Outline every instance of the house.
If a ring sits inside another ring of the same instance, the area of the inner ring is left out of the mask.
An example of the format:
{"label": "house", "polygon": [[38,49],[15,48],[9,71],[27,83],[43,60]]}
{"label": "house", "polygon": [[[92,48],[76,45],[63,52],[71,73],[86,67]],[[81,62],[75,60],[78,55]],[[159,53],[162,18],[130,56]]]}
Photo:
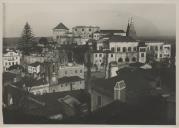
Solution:
{"label": "house", "polygon": [[63,23],[59,23],[54,29],[53,27],[53,40],[57,42],[59,41],[57,40],[59,40],[61,36],[65,36],[69,31],[69,30]]}
{"label": "house", "polygon": [[66,77],[75,76],[79,76],[80,78],[84,79],[84,65],[77,64],[71,63],[66,64],[68,65],[60,65],[58,71],[57,77],[59,78]]}
{"label": "house", "polygon": [[77,76],[73,76],[69,77],[65,77],[59,78],[57,82],[55,83],[57,84],[50,85],[49,88],[50,93],[57,92],[71,91],[76,90],[84,90],[85,88],[85,83],[84,79],[81,78]]}
{"label": "house", "polygon": [[33,63],[29,65],[28,66],[28,73],[32,74],[35,73],[37,74],[40,73],[41,69],[40,71],[41,67],[41,63],[37,62]]}
{"label": "house", "polygon": [[10,66],[16,65],[20,65],[21,60],[21,56],[22,56],[20,52],[16,50],[10,49],[6,49],[3,53],[3,68],[5,72]]}
{"label": "house", "polygon": [[45,55],[43,54],[32,54],[30,55],[24,55],[23,58],[23,63],[26,64],[31,64],[37,62],[44,63],[46,59]]}
{"label": "house", "polygon": [[81,38],[86,39],[92,39],[93,37],[93,33],[95,33],[95,32],[100,30],[101,29],[97,26],[76,26],[72,28],[72,32],[74,36],[81,36]]}
{"label": "house", "polygon": [[157,78],[157,75],[155,74],[150,70],[144,70],[139,68],[135,68],[128,67],[124,68],[123,68],[117,71],[117,76],[112,77],[107,79],[103,78],[97,79],[93,81],[93,84],[91,88],[91,110],[93,111],[106,105],[111,103],[116,100],[117,100],[131,104],[138,104],[139,99],[140,99],[143,97],[152,95],[151,92],[154,91],[159,81],[155,78]]}
{"label": "house", "polygon": [[43,95],[47,93],[49,93],[49,83],[47,83],[47,81],[43,78],[35,78],[29,77],[25,77],[23,78],[19,81],[15,82],[14,81],[11,85],[24,90],[32,94],[37,95]]}

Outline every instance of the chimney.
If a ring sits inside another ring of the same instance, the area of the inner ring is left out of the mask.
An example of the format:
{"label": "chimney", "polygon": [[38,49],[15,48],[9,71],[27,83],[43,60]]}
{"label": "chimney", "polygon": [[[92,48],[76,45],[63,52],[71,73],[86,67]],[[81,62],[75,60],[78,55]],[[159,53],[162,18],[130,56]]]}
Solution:
{"label": "chimney", "polygon": [[121,100],[119,101],[125,102],[126,96],[126,91],[125,93],[126,88],[126,84],[125,84],[124,80],[120,80],[122,81],[116,82],[116,85],[114,87],[114,100]]}

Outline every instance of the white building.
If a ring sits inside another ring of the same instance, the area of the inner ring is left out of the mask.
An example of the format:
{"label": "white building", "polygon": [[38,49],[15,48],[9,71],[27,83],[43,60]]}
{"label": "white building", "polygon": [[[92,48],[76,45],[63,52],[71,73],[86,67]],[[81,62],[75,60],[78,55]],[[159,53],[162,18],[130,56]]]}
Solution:
{"label": "white building", "polygon": [[12,50],[8,49],[4,52],[6,53],[3,53],[3,67],[5,71],[11,66],[14,65],[19,65],[20,63],[21,57],[21,53],[15,50]]}
{"label": "white building", "polygon": [[169,44],[164,44],[163,47],[163,58],[170,58],[171,56],[171,45]]}
{"label": "white building", "polygon": [[28,73],[38,73],[36,74],[40,73],[40,69],[41,63],[37,62],[36,62],[34,63],[33,63],[29,65],[28,66]]}
{"label": "white building", "polygon": [[145,43],[147,46],[147,54],[154,54],[154,59],[157,61],[159,61],[164,58],[170,58],[171,56],[171,45],[169,44],[164,44],[164,42],[149,41]]}
{"label": "white building", "polygon": [[112,53],[111,52],[108,56],[108,63],[113,62],[111,61],[115,61],[122,64],[123,63],[132,63],[137,61],[137,53],[138,53],[137,49],[139,42],[131,39],[125,36],[111,36],[113,37],[109,39],[109,48]]}
{"label": "white building", "polygon": [[59,40],[61,36],[63,36],[68,35],[66,34],[70,31],[69,30],[63,23],[59,23],[54,29],[53,27],[53,40],[58,42],[58,40]]}
{"label": "white building", "polygon": [[68,65],[64,65],[63,67],[62,64],[59,68],[57,77],[59,78],[66,77],[74,76],[78,76],[83,79],[84,77],[84,65],[75,64],[71,63],[68,63]]}
{"label": "white building", "polygon": [[100,28],[97,26],[76,26],[72,28],[72,33],[73,31],[74,36],[81,36],[81,38],[86,39],[92,39],[93,37],[93,33],[98,32],[96,31],[100,31]]}
{"label": "white building", "polygon": [[48,84],[43,84],[35,86],[29,87],[28,88],[32,94],[33,93],[35,95],[42,95],[48,93],[49,93],[49,84],[47,83]]}

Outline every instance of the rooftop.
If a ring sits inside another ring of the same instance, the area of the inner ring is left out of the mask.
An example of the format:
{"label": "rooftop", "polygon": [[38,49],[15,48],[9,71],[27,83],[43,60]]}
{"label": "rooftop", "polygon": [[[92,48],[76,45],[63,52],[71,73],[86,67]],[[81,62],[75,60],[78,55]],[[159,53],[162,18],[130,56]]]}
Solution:
{"label": "rooftop", "polygon": [[69,30],[63,23],[59,23],[54,29],[62,29]]}
{"label": "rooftop", "polygon": [[63,77],[58,79],[58,83],[63,83],[74,82],[83,80],[85,80],[77,76],[72,76],[70,77]]}
{"label": "rooftop", "polygon": [[125,31],[123,30],[100,30],[101,33],[125,33]]}
{"label": "rooftop", "polygon": [[123,68],[118,71],[118,76],[107,79],[102,78],[100,79],[96,79],[94,82],[94,84],[93,89],[94,89],[110,97],[112,96],[113,98],[113,93],[114,87],[116,83],[117,82],[122,80],[126,83],[126,87],[127,91],[133,95],[135,95],[141,97],[141,95],[147,95],[149,90],[152,88],[150,83],[151,81],[155,81],[156,76],[153,74],[151,70],[147,70],[125,67],[127,68]]}
{"label": "rooftop", "polygon": [[25,84],[26,87],[30,87],[43,85],[47,83],[45,79],[37,79],[39,80],[32,78],[28,77],[24,77],[24,78],[17,82],[16,82],[12,84],[18,87],[21,87]]}
{"label": "rooftop", "polygon": [[109,42],[135,42],[137,41],[131,38],[126,36],[114,35],[109,39]]}
{"label": "rooftop", "polygon": [[34,62],[36,63],[31,63],[30,66],[36,67],[42,64],[39,62]]}

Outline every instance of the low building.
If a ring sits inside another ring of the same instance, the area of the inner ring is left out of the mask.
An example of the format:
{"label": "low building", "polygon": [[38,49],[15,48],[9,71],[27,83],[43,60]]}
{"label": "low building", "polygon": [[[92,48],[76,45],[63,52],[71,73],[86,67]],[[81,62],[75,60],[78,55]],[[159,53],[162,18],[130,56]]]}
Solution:
{"label": "low building", "polygon": [[47,58],[46,58],[44,54],[32,54],[30,55],[24,55],[23,58],[23,63],[27,64],[31,64],[37,62],[44,63]]}
{"label": "low building", "polygon": [[36,62],[34,63],[33,63],[29,65],[28,66],[28,73],[34,74],[32,73],[38,73],[36,74],[40,73],[41,63],[37,62]]}
{"label": "low building", "polygon": [[69,31],[69,30],[63,23],[59,23],[54,29],[53,27],[53,40],[57,42],[59,41],[57,40],[59,40],[61,36],[66,36]]}
{"label": "low building", "polygon": [[50,93],[55,92],[60,92],[69,91],[85,89],[85,83],[84,79],[81,78],[77,76],[70,76],[72,77],[67,77],[59,78],[57,83],[52,85],[51,84],[49,88],[50,92]]}
{"label": "low building", "polygon": [[145,43],[147,46],[147,54],[151,56],[151,58],[152,56],[154,60],[159,61],[160,61],[165,58],[170,58],[171,56],[171,46],[170,44],[166,44],[163,42],[152,41],[148,41]]}
{"label": "low building", "polygon": [[75,64],[71,63],[68,63],[68,65],[63,65],[59,66],[58,73],[57,77],[59,78],[66,77],[74,76],[78,76],[83,79],[84,79],[84,65]]}
{"label": "low building", "polygon": [[16,50],[6,49],[6,51],[4,51],[3,56],[3,68],[5,71],[11,66],[16,65],[20,65],[21,59],[21,55],[22,57],[21,53]]}
{"label": "low building", "polygon": [[76,26],[72,28],[73,35],[76,36],[81,36],[81,38],[86,39],[92,39],[93,37],[93,33],[97,31],[100,31],[100,28],[97,26]]}

